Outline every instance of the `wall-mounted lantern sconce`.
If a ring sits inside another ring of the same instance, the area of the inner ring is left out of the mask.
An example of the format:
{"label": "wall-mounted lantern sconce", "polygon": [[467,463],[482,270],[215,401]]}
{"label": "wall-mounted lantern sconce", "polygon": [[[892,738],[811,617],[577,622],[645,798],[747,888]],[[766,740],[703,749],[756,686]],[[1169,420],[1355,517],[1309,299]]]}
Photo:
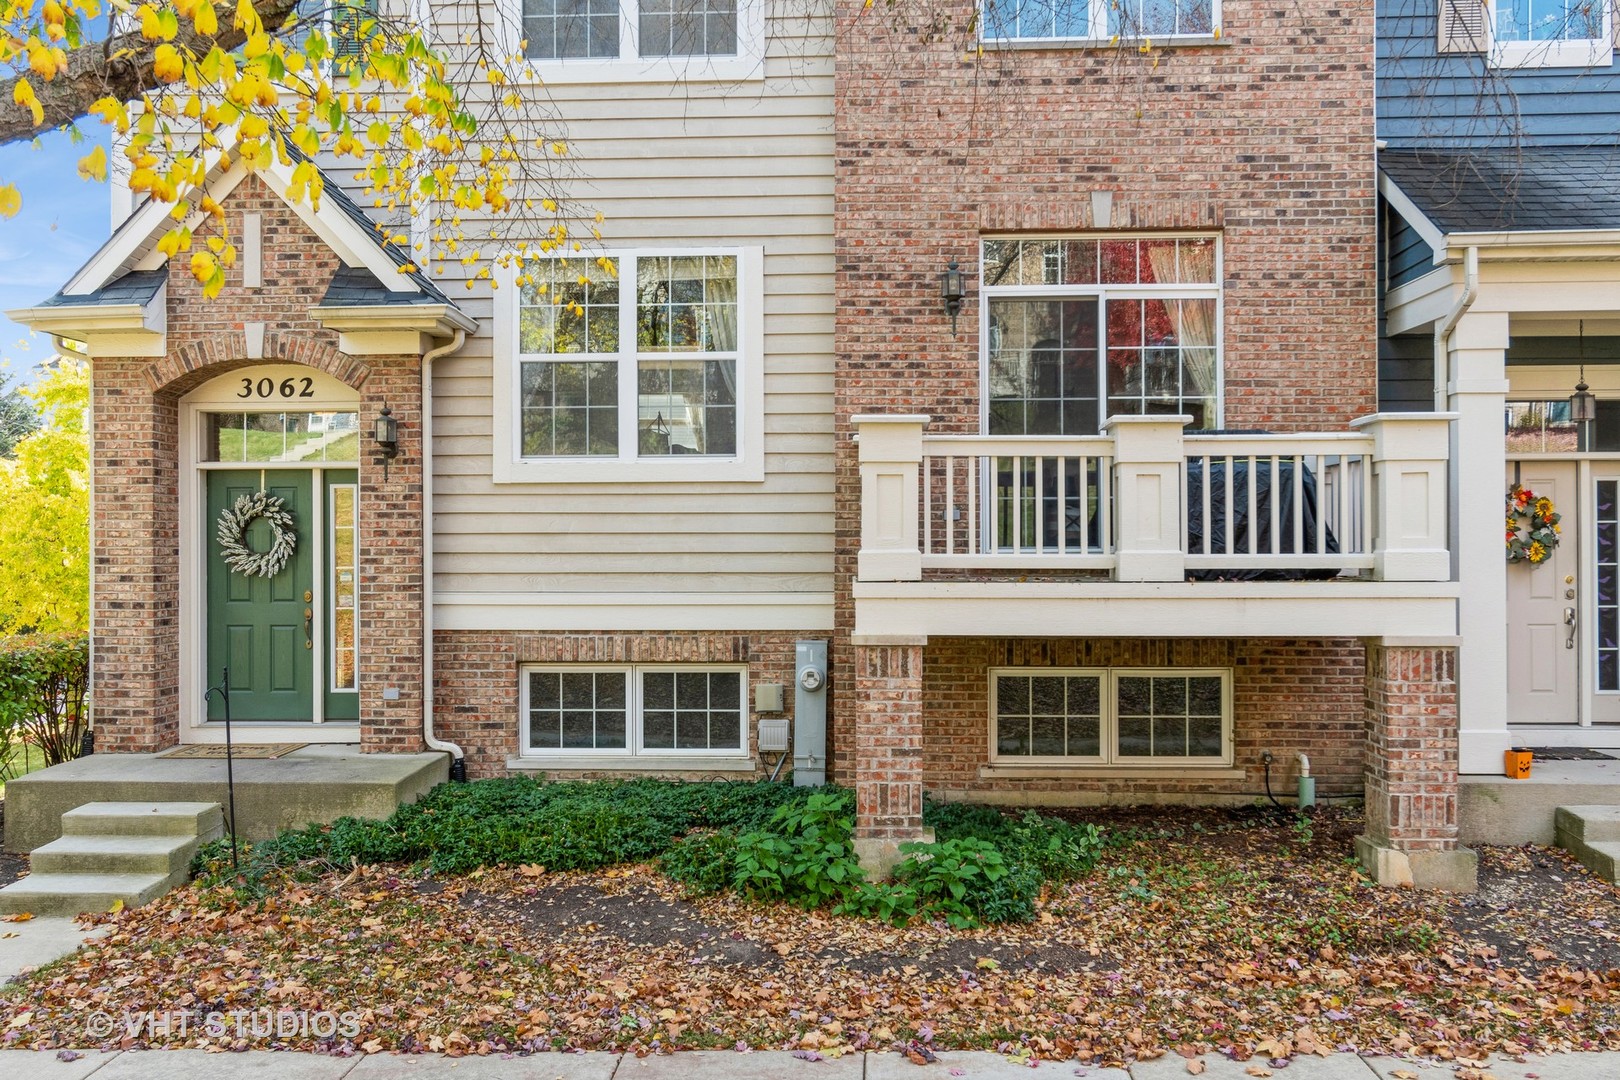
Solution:
{"label": "wall-mounted lantern sconce", "polygon": [[1591,392],[1584,378],[1584,319],[1578,325],[1578,341],[1580,373],[1574,392],[1569,400],[1570,410],[1570,421],[1577,425],[1578,441],[1578,450],[1583,451],[1591,450],[1591,436],[1592,426],[1596,419],[1596,397]]}
{"label": "wall-mounted lantern sconce", "polygon": [[947,270],[941,274],[941,296],[947,313],[951,320],[953,337],[956,332],[957,320],[965,294],[964,276],[959,267],[958,261],[953,258],[950,262]]}
{"label": "wall-mounted lantern sconce", "polygon": [[373,435],[383,459],[385,479],[387,479],[388,463],[398,455],[398,422],[393,416],[390,408],[385,405],[375,422]]}

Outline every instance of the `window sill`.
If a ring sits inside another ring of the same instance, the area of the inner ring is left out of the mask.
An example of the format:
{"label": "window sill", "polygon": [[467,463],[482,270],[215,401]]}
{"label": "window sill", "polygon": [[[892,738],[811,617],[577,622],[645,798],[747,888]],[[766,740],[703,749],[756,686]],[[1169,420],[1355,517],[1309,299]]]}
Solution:
{"label": "window sill", "polygon": [[1605,39],[1585,39],[1576,41],[1554,42],[1526,42],[1498,43],[1491,49],[1491,65],[1500,69],[1552,69],[1559,68],[1587,70],[1610,67],[1613,61],[1614,51],[1612,41]]}
{"label": "window sill", "polygon": [[1032,50],[1074,50],[1137,49],[1144,46],[1152,48],[1227,47],[1230,43],[1226,37],[1216,34],[1198,35],[1171,35],[1163,37],[1122,38],[1036,38],[982,39],[981,45],[986,51],[1003,50],[1023,51]]}
{"label": "window sill", "polygon": [[678,458],[627,461],[619,459],[596,460],[566,459],[505,461],[496,459],[493,479],[496,484],[573,484],[756,482],[765,479],[762,454],[738,458],[715,458],[692,455]]}
{"label": "window sill", "polygon": [[564,755],[507,757],[506,765],[509,771],[616,771],[640,773],[673,772],[753,772],[758,768],[752,757],[684,755],[652,756]]}
{"label": "window sill", "polygon": [[1123,765],[1021,765],[998,763],[979,766],[979,779],[1136,779],[1217,780],[1242,779],[1247,775],[1244,769],[1225,765],[1190,767],[1182,764],[1161,766]]}
{"label": "window sill", "polygon": [[600,59],[574,58],[562,60],[534,57],[524,60],[524,70],[533,74],[526,82],[543,85],[570,85],[679,82],[684,84],[703,83],[731,83],[763,81],[765,72],[761,56],[746,53],[736,56],[701,56],[674,58]]}

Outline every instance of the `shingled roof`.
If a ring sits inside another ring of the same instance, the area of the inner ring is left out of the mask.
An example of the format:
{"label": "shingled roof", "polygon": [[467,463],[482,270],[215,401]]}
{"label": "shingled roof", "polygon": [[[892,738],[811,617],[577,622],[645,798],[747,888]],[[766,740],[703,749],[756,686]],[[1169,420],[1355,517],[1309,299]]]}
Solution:
{"label": "shingled roof", "polygon": [[1620,229],[1620,146],[1610,147],[1533,147],[1448,151],[1428,149],[1383,150],[1379,155],[1379,168],[1442,233],[1603,229]]}
{"label": "shingled roof", "polygon": [[87,294],[71,295],[59,292],[42,302],[38,307],[61,306],[107,306],[133,304],[143,306],[152,300],[168,279],[167,270],[147,271],[131,271],[111,281],[96,291]]}

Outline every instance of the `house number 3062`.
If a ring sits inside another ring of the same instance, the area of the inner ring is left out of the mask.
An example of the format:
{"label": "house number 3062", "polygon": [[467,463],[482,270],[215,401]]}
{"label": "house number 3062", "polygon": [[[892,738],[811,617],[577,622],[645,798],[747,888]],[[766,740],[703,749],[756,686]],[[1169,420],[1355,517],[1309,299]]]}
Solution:
{"label": "house number 3062", "polygon": [[242,378],[237,398],[314,398],[313,379],[309,377],[285,378],[278,382],[270,377],[262,377],[256,381],[250,378]]}

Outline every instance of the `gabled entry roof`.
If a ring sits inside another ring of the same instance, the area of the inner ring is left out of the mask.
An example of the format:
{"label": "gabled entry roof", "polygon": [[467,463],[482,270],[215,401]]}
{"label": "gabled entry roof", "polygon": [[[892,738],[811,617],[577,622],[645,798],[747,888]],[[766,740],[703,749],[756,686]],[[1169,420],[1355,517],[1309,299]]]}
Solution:
{"label": "gabled entry roof", "polygon": [[1440,234],[1518,231],[1564,231],[1620,229],[1620,146],[1608,147],[1509,147],[1463,150],[1417,149],[1385,149],[1378,154],[1380,170]]}

